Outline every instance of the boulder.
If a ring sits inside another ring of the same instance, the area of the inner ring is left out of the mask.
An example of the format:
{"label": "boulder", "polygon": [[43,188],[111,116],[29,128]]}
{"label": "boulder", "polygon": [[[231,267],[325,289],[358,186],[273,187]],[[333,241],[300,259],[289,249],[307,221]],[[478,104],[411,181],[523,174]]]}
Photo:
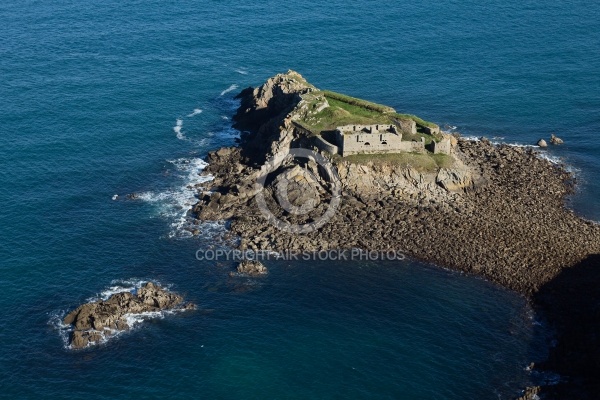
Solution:
{"label": "boulder", "polygon": [[540,139],[537,143],[538,146],[542,148],[544,148],[548,147],[548,146],[547,142],[543,139]]}
{"label": "boulder", "polygon": [[553,134],[552,133],[550,141],[553,145],[557,145],[565,143],[564,142],[562,139],[558,137]]}

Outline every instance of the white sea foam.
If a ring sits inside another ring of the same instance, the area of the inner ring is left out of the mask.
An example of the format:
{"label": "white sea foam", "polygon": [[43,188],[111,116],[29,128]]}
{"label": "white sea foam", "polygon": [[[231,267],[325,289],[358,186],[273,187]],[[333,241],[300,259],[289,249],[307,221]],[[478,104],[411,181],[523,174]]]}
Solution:
{"label": "white sea foam", "polygon": [[540,152],[536,154],[538,158],[545,160],[555,165],[563,164],[563,160],[559,157],[550,155],[545,152]]}
{"label": "white sea foam", "polygon": [[153,319],[163,319],[166,315],[170,315],[175,314],[176,310],[162,310],[164,311],[146,312],[135,314],[125,314],[124,317],[125,320],[130,329],[133,328],[146,320]]}
{"label": "white sea foam", "polygon": [[57,310],[49,314],[50,318],[49,317],[48,324],[55,330],[56,330],[63,343],[63,348],[69,348],[69,336],[73,326],[64,324],[63,321],[64,318],[69,311],[65,310]]}
{"label": "white sea foam", "polygon": [[190,214],[190,210],[197,201],[197,192],[203,183],[209,182],[214,178],[210,175],[200,175],[203,170],[207,166],[206,162],[199,158],[182,158],[174,160],[169,160],[179,173],[182,183],[180,187],[159,192],[147,192],[139,194],[139,199],[151,203],[155,203],[159,205],[158,209],[161,216],[168,218],[171,222],[168,237],[172,238],[179,237],[188,237],[192,236],[190,231],[197,229],[203,231],[203,227],[194,225],[194,220]]}
{"label": "white sea foam", "polygon": [[245,70],[240,68],[241,69],[235,69],[235,73],[236,72],[243,75],[248,75],[248,71]]}
{"label": "white sea foam", "polygon": [[[99,293],[96,297],[102,300],[107,300],[113,295],[118,293],[127,292],[133,293],[143,285],[148,280],[112,280],[110,286]],[[97,299],[92,299],[93,301],[97,301]]]}
{"label": "white sea foam", "polygon": [[539,146],[535,145],[524,144],[518,143],[514,143],[496,142],[492,142],[493,144],[498,145],[502,144],[513,147],[526,148],[539,148]]}
{"label": "white sea foam", "polygon": [[229,118],[228,116],[221,116],[222,119],[226,121],[230,119]]}
{"label": "white sea foam", "polygon": [[173,128],[173,129],[176,134],[177,138],[181,140],[185,140],[186,139],[184,134],[182,132],[183,121],[182,119],[178,119],[176,120],[176,124]]}
{"label": "white sea foam", "polygon": [[461,136],[461,140],[462,139],[466,141],[468,141],[479,142],[481,139],[481,137],[470,135],[472,136]]}
{"label": "white sea foam", "polygon": [[223,96],[228,93],[237,89],[238,87],[239,86],[235,84],[231,84],[227,89],[223,90],[220,94],[220,96]]}
{"label": "white sea foam", "polygon": [[194,109],[192,113],[188,114],[187,117],[193,117],[202,113],[204,111],[201,109],[197,108],[195,109]]}
{"label": "white sea foam", "polygon": [[[116,279],[111,281],[109,286],[100,292],[86,300],[88,302],[93,302],[101,300],[107,300],[113,295],[119,293],[126,292],[135,293],[146,283],[151,280],[147,279],[130,278],[132,279]],[[171,285],[165,285],[160,282],[156,280],[152,279],[152,283],[153,282],[160,286],[168,289]]]}
{"label": "white sea foam", "polygon": [[117,195],[119,194],[116,194],[112,196],[112,200],[117,200],[119,196]]}
{"label": "white sea foam", "polygon": [[[491,144],[496,145],[505,145],[513,147],[528,148],[539,148],[539,146],[514,142],[512,143],[508,143],[500,140],[505,138],[501,137],[494,137],[494,139],[501,139],[499,140],[494,140],[490,141]],[[468,135],[459,137],[463,140],[468,141],[477,142],[481,141],[482,137],[480,136],[479,136]]]}

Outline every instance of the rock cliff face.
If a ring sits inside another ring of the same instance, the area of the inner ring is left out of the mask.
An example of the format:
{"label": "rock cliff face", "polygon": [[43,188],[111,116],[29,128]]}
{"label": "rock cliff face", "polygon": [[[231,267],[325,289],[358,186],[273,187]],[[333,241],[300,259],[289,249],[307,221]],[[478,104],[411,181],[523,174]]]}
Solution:
{"label": "rock cliff face", "polygon": [[[261,86],[257,88],[248,88],[244,90],[237,96],[241,103],[237,113],[234,117],[235,127],[245,132],[242,147],[246,156],[255,162],[262,163],[268,158],[289,148],[298,135],[292,122],[311,112],[315,113],[328,106],[327,101],[324,96],[315,94],[317,89],[306,81],[301,75],[293,71],[283,74],[279,74],[269,79]],[[308,103],[319,104],[311,110],[308,110]]]}
{"label": "rock cliff face", "polygon": [[63,321],[66,325],[72,325],[74,330],[71,335],[70,342],[71,349],[83,349],[89,345],[98,343],[108,336],[120,331],[128,330],[129,327],[126,316],[172,309],[179,307],[194,308],[192,304],[183,305],[183,298],[148,281],[135,295],[129,292],[125,292],[114,294],[107,300],[84,304],[68,314]]}

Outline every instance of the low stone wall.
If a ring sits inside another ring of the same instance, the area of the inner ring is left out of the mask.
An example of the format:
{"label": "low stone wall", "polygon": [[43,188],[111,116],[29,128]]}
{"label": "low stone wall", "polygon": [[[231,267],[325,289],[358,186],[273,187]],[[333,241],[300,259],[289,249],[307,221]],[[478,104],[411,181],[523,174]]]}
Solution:
{"label": "low stone wall", "polygon": [[426,152],[424,139],[420,141],[403,141],[402,144],[402,152],[409,152],[424,153]]}
{"label": "low stone wall", "polygon": [[370,133],[385,133],[390,130],[396,133],[397,129],[395,125],[389,124],[374,124],[368,125],[354,124],[349,125],[345,125],[336,128],[341,132]]}
{"label": "low stone wall", "polygon": [[313,143],[314,143],[317,148],[323,151],[326,151],[333,154],[339,154],[339,150],[338,146],[332,144],[327,141],[320,136],[316,136]]}
{"label": "low stone wall", "polygon": [[346,146],[341,149],[340,154],[345,157],[345,156],[357,154],[388,154],[412,152],[413,153],[420,153],[424,154],[426,152],[424,140],[420,141],[401,141],[392,146],[378,144],[376,143],[368,146]]}

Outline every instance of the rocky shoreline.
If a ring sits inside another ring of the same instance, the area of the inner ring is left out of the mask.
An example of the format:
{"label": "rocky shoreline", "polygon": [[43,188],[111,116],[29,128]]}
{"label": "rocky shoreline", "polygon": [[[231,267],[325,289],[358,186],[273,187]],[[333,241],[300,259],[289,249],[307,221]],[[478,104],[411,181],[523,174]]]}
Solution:
{"label": "rocky shoreline", "polygon": [[[260,88],[242,90],[240,108],[235,118],[238,128],[244,131],[240,147],[220,149],[208,155],[209,165],[204,172],[216,178],[198,194],[200,199],[193,211],[200,220],[231,220],[230,233],[240,238],[240,249],[283,251],[296,250],[312,251],[353,248],[402,251],[411,257],[480,276],[526,296],[557,330],[558,345],[550,350],[550,358],[535,368],[555,371],[563,377],[559,384],[529,391],[529,398],[593,398],[599,379],[600,351],[597,338],[600,274],[596,272],[600,250],[600,226],[579,217],[565,206],[565,199],[573,190],[573,177],[561,166],[542,159],[534,149],[491,144],[488,140],[472,141],[452,137],[452,165],[429,170],[377,159],[355,162],[333,156],[312,146],[311,138],[300,132],[294,121],[311,114],[305,98],[316,90],[298,74],[292,71],[272,77]],[[295,207],[311,204],[303,213],[295,213],[283,208],[278,186],[282,178],[265,179],[266,184],[257,186],[263,161],[294,148],[309,148],[326,158],[337,174],[340,192],[334,193],[334,185],[314,160],[283,159],[274,174],[284,177],[288,199]],[[259,192],[274,218],[290,226],[309,225],[326,213],[333,200],[340,202],[324,226],[300,234],[279,229],[265,217],[255,201]]]}

